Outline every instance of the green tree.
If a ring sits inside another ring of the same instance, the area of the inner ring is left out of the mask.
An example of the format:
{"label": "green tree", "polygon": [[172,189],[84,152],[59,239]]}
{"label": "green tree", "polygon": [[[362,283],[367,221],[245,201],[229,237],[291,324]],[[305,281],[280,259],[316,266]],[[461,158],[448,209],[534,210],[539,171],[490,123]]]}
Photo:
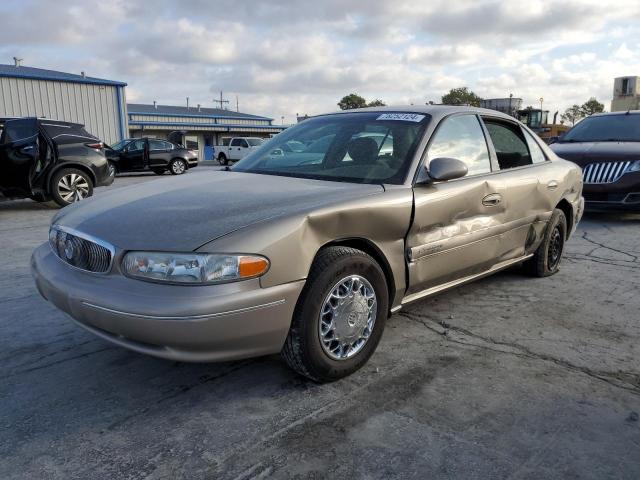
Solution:
{"label": "green tree", "polygon": [[443,104],[450,105],[464,105],[479,106],[482,99],[467,87],[458,87],[450,90],[446,95],[442,96],[441,100]]}
{"label": "green tree", "polygon": [[386,105],[383,101],[379,99],[372,100],[374,101],[369,102],[367,106],[370,107],[375,107],[386,106]]}
{"label": "green tree", "polygon": [[604,111],[604,104],[598,102],[595,97],[591,97],[590,99],[581,106],[582,113],[585,117],[596,113],[600,113]]}
{"label": "green tree", "polygon": [[345,110],[358,108],[362,108],[367,106],[366,100],[362,96],[352,93],[351,94],[344,96],[337,104],[341,110]]}
{"label": "green tree", "polygon": [[566,109],[564,113],[561,115],[561,119],[571,123],[572,127],[579,120],[584,117],[584,114],[581,106],[574,104],[574,105]]}

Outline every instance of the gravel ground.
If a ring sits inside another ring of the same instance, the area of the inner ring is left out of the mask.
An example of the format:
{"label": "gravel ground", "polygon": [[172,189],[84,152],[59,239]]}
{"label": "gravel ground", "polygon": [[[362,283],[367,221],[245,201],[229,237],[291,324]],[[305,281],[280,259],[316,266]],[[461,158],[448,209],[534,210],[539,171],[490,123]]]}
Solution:
{"label": "gravel ground", "polygon": [[[277,356],[220,364],[184,364],[147,357],[111,345],[81,329],[37,294],[27,266],[32,249],[46,240],[48,224],[56,209],[25,200],[0,202],[0,478],[248,479],[253,478],[399,478],[640,479],[640,313],[640,214],[587,215],[569,245],[560,273],[548,279],[530,279],[514,269],[414,304],[392,317],[376,354],[361,372],[334,384],[316,385],[294,375]],[[118,178],[111,189],[156,179],[155,175],[132,175]]]}

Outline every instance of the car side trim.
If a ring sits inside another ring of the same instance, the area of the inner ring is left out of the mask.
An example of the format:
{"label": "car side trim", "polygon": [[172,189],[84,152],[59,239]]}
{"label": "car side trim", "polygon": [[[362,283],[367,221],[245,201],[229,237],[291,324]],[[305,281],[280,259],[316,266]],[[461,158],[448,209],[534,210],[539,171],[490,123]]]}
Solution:
{"label": "car side trim", "polygon": [[98,310],[106,312],[125,316],[155,320],[178,320],[180,321],[199,320],[247,312],[280,305],[285,303],[285,299],[282,299],[263,304],[242,308],[220,312],[199,315],[177,316],[162,316],[143,314],[134,313],[116,310],[91,303],[86,301],[82,301],[82,304],[88,307]]}
{"label": "car side trim", "polygon": [[510,266],[524,261],[532,257],[533,253],[513,259],[506,260],[497,264],[483,272],[458,279],[433,287],[424,290],[407,296],[402,300],[401,305],[405,305],[409,303],[462,284],[470,282],[483,277],[488,276],[498,271],[506,268]]}

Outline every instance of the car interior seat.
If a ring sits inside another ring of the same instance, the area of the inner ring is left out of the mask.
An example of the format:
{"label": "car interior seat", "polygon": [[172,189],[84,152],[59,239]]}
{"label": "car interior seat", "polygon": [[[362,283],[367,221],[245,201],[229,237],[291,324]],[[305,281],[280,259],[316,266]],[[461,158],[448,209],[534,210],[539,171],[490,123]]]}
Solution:
{"label": "car interior seat", "polygon": [[354,164],[359,165],[367,165],[376,163],[378,159],[378,145],[374,139],[367,137],[360,137],[352,140],[349,143],[347,151],[349,155],[353,160]]}

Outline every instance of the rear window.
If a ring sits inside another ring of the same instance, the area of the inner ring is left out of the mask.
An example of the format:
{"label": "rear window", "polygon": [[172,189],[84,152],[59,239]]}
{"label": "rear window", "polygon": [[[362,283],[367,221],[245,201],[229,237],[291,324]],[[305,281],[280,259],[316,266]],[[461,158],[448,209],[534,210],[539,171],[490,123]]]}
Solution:
{"label": "rear window", "polygon": [[40,123],[41,125],[50,137],[58,144],[80,143],[89,140],[97,140],[98,138],[87,131],[84,126],[71,124],[69,125],[64,124],[48,123],[44,121]]}

